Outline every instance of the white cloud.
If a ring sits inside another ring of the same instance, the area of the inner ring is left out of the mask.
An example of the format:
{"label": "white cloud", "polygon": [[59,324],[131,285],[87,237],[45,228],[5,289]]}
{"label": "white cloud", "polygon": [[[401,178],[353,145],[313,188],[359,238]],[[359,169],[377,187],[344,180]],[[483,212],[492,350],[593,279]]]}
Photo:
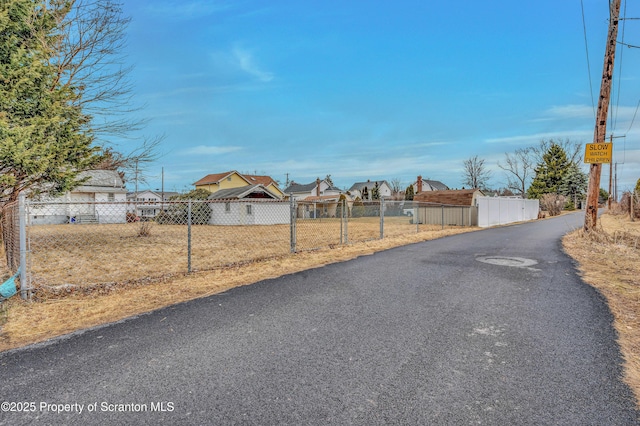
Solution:
{"label": "white cloud", "polygon": [[593,135],[592,131],[577,130],[575,131],[564,131],[548,132],[525,135],[521,135],[499,138],[493,138],[485,139],[484,143],[493,144],[522,145],[533,145],[539,143],[540,140],[547,139],[555,139],[590,140]]}
{"label": "white cloud", "polygon": [[183,151],[182,155],[215,155],[226,154],[242,150],[242,147],[232,146],[216,146],[200,145],[188,149]]}
{"label": "white cloud", "polygon": [[595,119],[594,108],[590,106],[586,105],[566,105],[562,106],[554,106],[547,110],[545,115],[558,119],[575,118]]}
{"label": "white cloud", "polygon": [[237,47],[235,47],[232,52],[237,64],[241,70],[255,77],[259,80],[263,82],[267,82],[272,81],[274,77],[273,73],[263,70],[256,64],[252,53],[244,49]]}

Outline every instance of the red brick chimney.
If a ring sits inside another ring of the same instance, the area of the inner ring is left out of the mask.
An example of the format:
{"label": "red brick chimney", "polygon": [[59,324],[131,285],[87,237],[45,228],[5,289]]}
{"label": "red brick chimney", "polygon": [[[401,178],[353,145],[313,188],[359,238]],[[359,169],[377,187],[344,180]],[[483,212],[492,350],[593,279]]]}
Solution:
{"label": "red brick chimney", "polygon": [[416,193],[421,193],[423,189],[423,186],[422,177],[420,174],[417,178],[417,189]]}
{"label": "red brick chimney", "polygon": [[321,181],[318,177],[316,181],[317,186],[316,190],[318,198],[319,197],[321,196],[321,192],[320,187]]}

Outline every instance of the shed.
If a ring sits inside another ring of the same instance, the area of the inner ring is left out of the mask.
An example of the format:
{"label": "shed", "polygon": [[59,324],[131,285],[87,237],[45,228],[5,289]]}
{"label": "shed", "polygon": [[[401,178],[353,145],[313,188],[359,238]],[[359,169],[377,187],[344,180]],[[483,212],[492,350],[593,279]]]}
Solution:
{"label": "shed", "polygon": [[414,201],[434,203],[447,205],[462,206],[475,206],[477,197],[481,197],[485,194],[479,189],[464,189],[460,190],[424,191],[414,195]]}
{"label": "shed", "polygon": [[282,201],[274,194],[261,184],[220,190],[208,197],[211,213],[209,224],[214,225],[263,225],[290,224],[290,206],[288,202]]}

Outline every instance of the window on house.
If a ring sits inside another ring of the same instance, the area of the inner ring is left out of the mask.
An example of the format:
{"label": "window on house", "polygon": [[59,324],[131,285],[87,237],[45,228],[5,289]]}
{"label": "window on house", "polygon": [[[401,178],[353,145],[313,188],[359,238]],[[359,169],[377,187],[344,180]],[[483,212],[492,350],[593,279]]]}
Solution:
{"label": "window on house", "polygon": [[247,215],[251,215],[252,213],[252,205],[248,204],[247,206],[246,204],[246,209]]}
{"label": "window on house", "polygon": [[108,201],[111,202],[115,201],[115,194],[113,193],[108,193]]}
{"label": "window on house", "polygon": [[230,202],[226,202],[225,205],[225,211],[226,213],[230,213],[231,211],[231,206]]}

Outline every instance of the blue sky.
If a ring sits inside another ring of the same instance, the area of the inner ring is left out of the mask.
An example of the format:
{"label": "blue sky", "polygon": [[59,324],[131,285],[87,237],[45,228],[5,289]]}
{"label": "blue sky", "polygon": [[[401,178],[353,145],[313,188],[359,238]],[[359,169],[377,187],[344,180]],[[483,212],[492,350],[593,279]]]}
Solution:
{"label": "blue sky", "polygon": [[[477,154],[493,172],[492,187],[504,186],[506,178],[497,165],[506,152],[537,144],[542,138],[566,138],[586,143],[592,140],[608,22],[608,1],[583,0],[591,80],[590,85],[580,0],[509,1],[505,0],[463,0],[453,3],[430,1],[294,1],[124,0],[124,13],[132,18],[128,31],[127,59],[136,67],[130,76],[137,102],[146,105],[141,114],[151,120],[143,133],[148,136],[164,135],[160,159],[148,169],[147,187],[160,189],[163,166],[165,190],[188,190],[203,175],[231,170],[270,175],[284,186],[287,178],[303,184],[330,174],[338,187],[347,188],[356,181],[400,179],[405,187],[419,175],[441,181],[453,188],[463,187],[463,161]],[[640,115],[632,122],[640,97],[640,49],[618,47],[611,118],[606,130],[624,138],[615,139],[614,159],[618,164],[619,190],[631,188],[640,175]],[[628,20],[624,28],[624,42],[640,46],[640,21]],[[640,4],[631,1],[625,8],[627,17],[640,17]],[[608,186],[608,166],[603,167],[603,188]]]}

